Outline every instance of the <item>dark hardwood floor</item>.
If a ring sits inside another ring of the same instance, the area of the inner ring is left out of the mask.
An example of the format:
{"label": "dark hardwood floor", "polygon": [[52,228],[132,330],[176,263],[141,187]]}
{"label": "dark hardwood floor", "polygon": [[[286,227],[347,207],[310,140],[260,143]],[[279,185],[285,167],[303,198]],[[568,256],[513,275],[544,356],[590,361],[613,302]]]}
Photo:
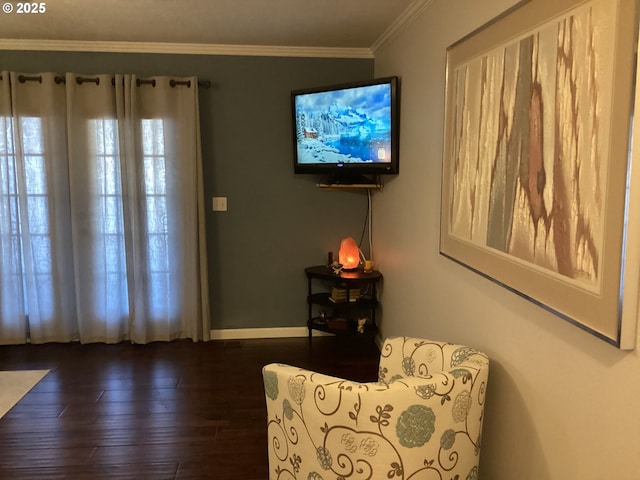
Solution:
{"label": "dark hardwood floor", "polygon": [[147,345],[60,344],[0,346],[0,370],[51,369],[50,373],[0,421],[0,479],[203,479],[207,478],[263,480],[268,477],[265,404],[260,367],[271,362],[287,363],[358,381],[370,381],[376,378],[379,353],[373,343],[353,345],[332,337],[316,337],[310,346],[306,338],[229,341],[152,343]]}

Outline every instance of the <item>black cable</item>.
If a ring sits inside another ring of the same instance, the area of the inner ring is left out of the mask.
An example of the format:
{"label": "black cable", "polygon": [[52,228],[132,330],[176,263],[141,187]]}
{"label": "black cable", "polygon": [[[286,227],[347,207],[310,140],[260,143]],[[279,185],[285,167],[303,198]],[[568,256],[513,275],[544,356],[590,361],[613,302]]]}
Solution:
{"label": "black cable", "polygon": [[[368,225],[369,217],[370,206],[370,202],[369,195],[367,195],[367,206],[364,223],[361,235],[358,246],[360,250],[362,246],[362,245]],[[370,256],[370,251],[369,254]]]}

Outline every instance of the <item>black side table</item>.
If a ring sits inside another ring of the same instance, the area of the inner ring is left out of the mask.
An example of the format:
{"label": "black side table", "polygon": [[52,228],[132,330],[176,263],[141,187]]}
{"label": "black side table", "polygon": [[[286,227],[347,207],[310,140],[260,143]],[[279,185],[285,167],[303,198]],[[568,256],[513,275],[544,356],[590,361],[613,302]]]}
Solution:
{"label": "black side table", "polygon": [[304,269],[308,282],[308,316],[307,325],[311,342],[313,329],[340,335],[348,335],[373,337],[378,333],[375,318],[378,305],[377,294],[377,284],[383,278],[381,273],[377,271],[365,272],[361,269],[353,271],[344,271],[339,274],[334,273],[333,269],[327,266],[312,266]]}

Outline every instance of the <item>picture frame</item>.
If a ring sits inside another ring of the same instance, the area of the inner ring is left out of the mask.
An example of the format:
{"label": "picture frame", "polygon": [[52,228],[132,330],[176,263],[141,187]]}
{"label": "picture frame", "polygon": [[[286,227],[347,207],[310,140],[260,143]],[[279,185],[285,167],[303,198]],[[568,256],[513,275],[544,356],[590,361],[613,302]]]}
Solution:
{"label": "picture frame", "polygon": [[447,48],[440,246],[441,254],[501,285],[621,349],[634,349],[637,313],[623,316],[621,307],[626,222],[627,178],[634,85],[637,14],[635,0],[526,0]]}

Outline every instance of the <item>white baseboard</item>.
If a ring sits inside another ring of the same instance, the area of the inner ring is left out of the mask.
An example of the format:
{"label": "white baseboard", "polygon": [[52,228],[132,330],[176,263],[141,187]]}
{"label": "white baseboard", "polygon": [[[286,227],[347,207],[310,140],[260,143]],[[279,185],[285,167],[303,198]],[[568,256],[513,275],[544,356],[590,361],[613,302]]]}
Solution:
{"label": "white baseboard", "polygon": [[[273,328],[259,328],[237,329],[219,329],[210,331],[211,340],[227,340],[248,339],[281,338],[308,337],[308,327],[275,327]],[[320,331],[313,330],[313,336],[326,336],[331,334]]]}
{"label": "white baseboard", "polygon": [[[273,328],[258,328],[236,329],[214,329],[210,330],[210,336],[211,340],[229,340],[252,339],[281,338],[285,338],[308,337],[308,329],[305,327],[275,327]],[[312,336],[331,336],[334,334],[316,330],[312,330]],[[378,334],[375,338],[375,342],[380,350],[384,341]]]}

